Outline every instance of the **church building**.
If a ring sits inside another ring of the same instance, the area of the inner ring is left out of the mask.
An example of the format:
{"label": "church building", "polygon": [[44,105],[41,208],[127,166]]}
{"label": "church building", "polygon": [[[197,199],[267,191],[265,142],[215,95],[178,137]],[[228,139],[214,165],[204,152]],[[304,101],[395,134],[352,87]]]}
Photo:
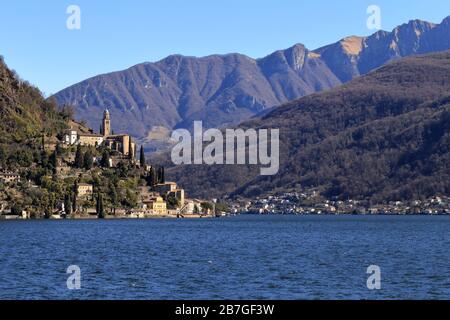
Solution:
{"label": "church building", "polygon": [[136,155],[136,145],[128,134],[111,134],[111,120],[109,111],[106,109],[103,114],[102,124],[100,128],[100,134],[86,133],[79,132],[71,129],[66,132],[64,139],[64,143],[71,145],[81,145],[98,147],[101,146],[105,146],[115,151],[119,152],[124,156],[134,159]]}

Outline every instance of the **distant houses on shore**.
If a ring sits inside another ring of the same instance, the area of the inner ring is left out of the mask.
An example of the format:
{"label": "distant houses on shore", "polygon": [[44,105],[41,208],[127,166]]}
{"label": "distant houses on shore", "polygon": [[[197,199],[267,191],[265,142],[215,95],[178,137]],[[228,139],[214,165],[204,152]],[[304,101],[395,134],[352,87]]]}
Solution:
{"label": "distant houses on shore", "polygon": [[325,199],[319,195],[316,191],[306,191],[302,192],[289,192],[278,195],[272,195],[265,197],[259,197],[250,201],[239,201],[232,205],[231,212],[238,213],[269,214],[300,214],[323,215],[329,214],[333,215],[346,214],[371,215],[408,215],[415,214],[438,215],[446,215],[450,214],[450,197],[440,196],[433,197],[423,200],[401,201],[392,201],[382,204],[373,204],[368,201],[348,199],[346,200],[333,200]]}

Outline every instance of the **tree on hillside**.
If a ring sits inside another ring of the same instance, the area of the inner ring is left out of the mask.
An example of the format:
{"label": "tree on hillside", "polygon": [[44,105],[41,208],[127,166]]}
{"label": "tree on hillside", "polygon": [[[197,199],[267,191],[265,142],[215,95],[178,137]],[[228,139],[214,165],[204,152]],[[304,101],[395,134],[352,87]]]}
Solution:
{"label": "tree on hillside", "polygon": [[102,195],[99,193],[98,192],[97,199],[97,204],[96,206],[98,218],[101,219],[105,218],[105,214],[104,210],[103,199]]}
{"label": "tree on hillside", "polygon": [[219,202],[215,204],[215,209],[218,211],[225,212],[229,212],[229,208],[228,204],[220,202]]}
{"label": "tree on hillside", "polygon": [[154,167],[152,166],[148,176],[147,181],[148,185],[153,188],[158,182],[158,179],[156,171]]}
{"label": "tree on hillside", "polygon": [[146,163],[144,151],[143,145],[141,145],[140,150],[140,163],[141,167],[144,167]]}
{"label": "tree on hillside", "polygon": [[56,173],[57,163],[57,154],[56,149],[51,155],[49,161],[50,166],[54,173]]}
{"label": "tree on hillside", "polygon": [[73,189],[73,193],[72,193],[73,195],[72,208],[75,213],[77,209],[77,204],[78,188],[78,183],[79,182],[75,181]]}
{"label": "tree on hillside", "polygon": [[100,165],[105,168],[109,168],[110,166],[110,159],[109,152],[106,150],[104,150],[102,154],[102,156],[101,160]]}
{"label": "tree on hillside", "polygon": [[46,204],[48,205],[45,205],[43,209],[44,211],[44,218],[46,219],[50,219],[52,215],[52,206],[50,204]]}
{"label": "tree on hillside", "polygon": [[212,203],[208,202],[203,202],[202,201],[201,206],[204,212],[207,212],[208,210],[212,211],[214,209],[214,205]]}
{"label": "tree on hillside", "polygon": [[82,168],[83,166],[83,155],[82,150],[80,145],[78,145],[77,148],[75,157],[75,161],[74,164],[76,168]]}
{"label": "tree on hillside", "polygon": [[161,169],[159,166],[156,170],[156,177],[157,183],[160,183],[161,179]]}
{"label": "tree on hillside", "polygon": [[175,209],[180,207],[180,202],[178,198],[173,196],[169,196],[171,197],[167,197],[166,201],[167,203],[167,207],[170,209]]}
{"label": "tree on hillside", "polygon": [[11,209],[11,214],[16,215],[21,215],[23,210],[22,206],[18,204],[14,204]]}
{"label": "tree on hillside", "polygon": [[5,164],[8,157],[8,153],[6,148],[5,146],[0,144],[0,167],[5,167]]}
{"label": "tree on hillside", "polygon": [[134,208],[138,205],[137,204],[138,199],[136,193],[131,189],[126,189],[125,197],[124,202],[125,205],[130,208]]}
{"label": "tree on hillside", "polygon": [[109,195],[113,208],[113,214],[115,215],[116,208],[119,204],[119,200],[116,188],[112,183],[109,188]]}
{"label": "tree on hillside", "polygon": [[196,214],[200,213],[200,212],[199,208],[197,204],[195,204],[194,207],[193,213]]}
{"label": "tree on hillside", "polygon": [[45,152],[45,134],[42,134],[41,139],[41,147],[43,152]]}
{"label": "tree on hillside", "polygon": [[84,155],[83,164],[84,168],[87,170],[88,170],[92,169],[93,165],[93,154],[91,150],[92,149],[88,149]]}
{"label": "tree on hillside", "polygon": [[64,203],[64,207],[66,215],[71,215],[72,211],[72,204],[70,194],[66,194],[65,196]]}
{"label": "tree on hillside", "polygon": [[55,150],[57,155],[62,155],[63,151],[63,149],[60,143],[59,142],[56,146],[56,149]]}
{"label": "tree on hillside", "polygon": [[162,166],[163,167],[159,167],[157,171],[157,179],[158,183],[165,183],[165,176],[164,167]]}
{"label": "tree on hillside", "polygon": [[48,168],[49,164],[49,159],[48,155],[44,150],[41,154],[41,164],[43,168]]}
{"label": "tree on hillside", "polygon": [[60,113],[64,118],[68,120],[73,119],[75,114],[75,110],[74,106],[65,104],[62,108]]}

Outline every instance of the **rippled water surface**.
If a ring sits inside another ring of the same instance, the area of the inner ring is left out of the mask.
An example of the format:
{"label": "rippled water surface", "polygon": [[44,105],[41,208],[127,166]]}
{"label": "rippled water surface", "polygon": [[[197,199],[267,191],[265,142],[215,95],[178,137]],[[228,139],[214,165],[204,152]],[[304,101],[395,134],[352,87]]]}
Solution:
{"label": "rippled water surface", "polygon": [[[386,299],[450,299],[450,217],[440,216],[435,217],[415,216],[411,217],[361,216],[342,217],[334,216],[242,216],[223,219],[51,221],[0,221],[0,299]],[[366,270],[369,265],[378,265],[381,269],[381,290],[369,291],[366,285],[367,277]],[[68,290],[66,283],[68,276],[66,270],[69,265],[78,265],[81,270],[81,290]]]}

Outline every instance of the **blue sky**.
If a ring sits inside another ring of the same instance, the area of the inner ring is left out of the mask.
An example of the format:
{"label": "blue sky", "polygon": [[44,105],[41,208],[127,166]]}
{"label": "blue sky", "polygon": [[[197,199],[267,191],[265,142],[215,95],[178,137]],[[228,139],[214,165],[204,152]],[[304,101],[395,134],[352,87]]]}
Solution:
{"label": "blue sky", "polygon": [[[299,0],[124,0],[105,1],[99,0],[44,0],[40,1],[20,0],[9,1],[1,0],[0,21],[0,54],[4,56],[9,66],[17,71],[21,77],[36,85],[47,95],[97,74],[120,70],[145,61],[156,61],[175,53],[194,56],[201,56],[217,53],[239,52],[255,58],[262,57],[276,50],[289,47],[296,43],[303,43],[311,50],[349,35],[367,35],[375,32],[366,28],[367,6],[374,4],[381,8],[382,29],[390,31],[395,26],[416,18],[438,23],[450,13],[450,0],[346,0],[342,1],[318,0],[313,1]],[[67,15],[66,10],[73,3],[81,8],[81,30],[69,30],[66,26]]]}

